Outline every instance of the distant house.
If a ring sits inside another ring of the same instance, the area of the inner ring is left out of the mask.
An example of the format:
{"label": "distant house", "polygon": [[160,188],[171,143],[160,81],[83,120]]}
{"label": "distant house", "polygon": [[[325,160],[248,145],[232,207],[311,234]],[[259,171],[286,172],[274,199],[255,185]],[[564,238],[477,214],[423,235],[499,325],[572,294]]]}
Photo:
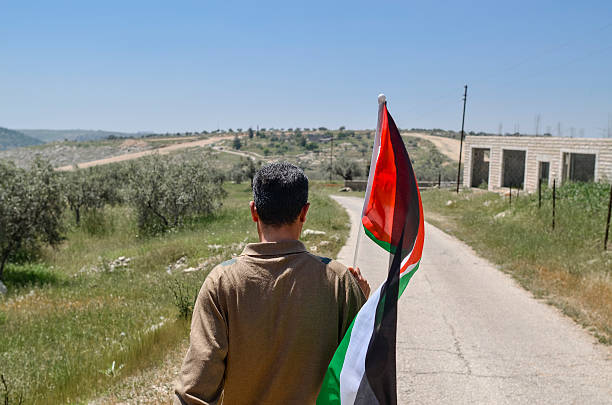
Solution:
{"label": "distant house", "polygon": [[492,191],[504,188],[518,188],[528,191],[536,191],[539,181],[552,187],[553,179],[559,184],[568,181],[612,181],[612,139],[547,137],[509,136],[466,136],[464,144],[465,162],[463,184],[473,187],[485,187]]}

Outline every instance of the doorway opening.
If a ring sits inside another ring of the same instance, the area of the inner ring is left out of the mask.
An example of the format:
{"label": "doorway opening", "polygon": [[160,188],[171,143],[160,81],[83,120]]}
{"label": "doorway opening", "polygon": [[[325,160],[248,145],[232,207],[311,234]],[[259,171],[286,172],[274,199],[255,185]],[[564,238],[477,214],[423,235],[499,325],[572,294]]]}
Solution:
{"label": "doorway opening", "polygon": [[523,188],[524,186],[526,152],[517,150],[502,150],[503,157],[502,162],[503,162],[502,171],[502,187]]}
{"label": "doorway opening", "polygon": [[490,149],[486,148],[472,148],[471,186],[472,187],[478,187],[487,189],[488,187],[489,172],[490,156]]}
{"label": "doorway opening", "polygon": [[538,176],[538,184],[548,186],[549,184],[550,170],[550,162],[539,161]]}

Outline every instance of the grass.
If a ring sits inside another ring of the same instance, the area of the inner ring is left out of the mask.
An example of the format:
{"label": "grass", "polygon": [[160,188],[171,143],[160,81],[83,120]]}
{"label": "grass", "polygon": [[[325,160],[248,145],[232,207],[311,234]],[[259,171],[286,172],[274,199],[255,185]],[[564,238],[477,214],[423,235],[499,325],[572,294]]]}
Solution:
{"label": "grass", "polygon": [[467,190],[459,194],[443,190],[428,190],[421,192],[427,220],[468,243],[482,256],[499,265],[502,270],[510,274],[525,288],[541,299],[555,306],[593,333],[602,344],[612,344],[612,253],[603,251],[603,241],[610,186],[605,184],[570,184],[560,187],[558,194],[555,229],[552,231],[552,207],[551,190],[544,190],[542,206],[538,208],[537,194],[513,196],[511,206],[507,197],[494,193]]}
{"label": "grass", "polygon": [[[155,237],[139,236],[132,211],[127,207],[106,208],[104,213],[106,232],[89,233],[84,226],[70,228],[66,242],[60,248],[45,250],[36,263],[10,264],[6,271],[9,294],[0,300],[0,372],[7,378],[13,392],[24,392],[26,404],[81,403],[119,383],[126,377],[162,360],[167,353],[177,347],[188,335],[188,323],[180,318],[173,287],[178,283],[194,295],[209,271],[215,264],[240,253],[245,243],[257,241],[256,229],[250,218],[248,208],[251,192],[248,185],[227,184],[228,197],[222,209],[214,215],[194,220],[180,230]],[[345,242],[349,230],[348,217],[342,208],[327,197],[324,187],[313,184],[311,195],[311,208],[305,228],[327,231],[325,235],[308,235],[303,242],[317,254],[334,257]],[[186,274],[173,266],[181,257],[186,257],[185,267],[206,263],[202,271]],[[108,263],[122,256],[132,259],[127,266],[112,267]]]}

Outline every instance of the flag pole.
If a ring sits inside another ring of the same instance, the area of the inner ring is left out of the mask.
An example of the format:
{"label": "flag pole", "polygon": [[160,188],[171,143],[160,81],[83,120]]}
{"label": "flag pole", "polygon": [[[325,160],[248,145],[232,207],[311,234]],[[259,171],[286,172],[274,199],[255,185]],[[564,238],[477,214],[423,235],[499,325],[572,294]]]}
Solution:
{"label": "flag pole", "polygon": [[354,254],[353,263],[353,267],[356,267],[357,263],[361,237],[363,232],[363,227],[361,222],[366,208],[366,204],[369,199],[371,190],[373,177],[380,147],[380,137],[381,127],[383,108],[386,103],[386,96],[382,93],[378,95],[378,117],[376,131],[373,146],[373,148],[370,166],[364,203],[358,225],[358,232]]}

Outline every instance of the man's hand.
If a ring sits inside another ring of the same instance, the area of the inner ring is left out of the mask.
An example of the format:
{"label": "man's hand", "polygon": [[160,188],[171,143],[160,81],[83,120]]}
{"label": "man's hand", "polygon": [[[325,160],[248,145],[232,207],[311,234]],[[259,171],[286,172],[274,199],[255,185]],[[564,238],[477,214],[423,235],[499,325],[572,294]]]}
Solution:
{"label": "man's hand", "polygon": [[355,278],[357,281],[366,299],[369,298],[370,290],[370,286],[368,282],[362,275],[359,268],[348,267],[348,269]]}

